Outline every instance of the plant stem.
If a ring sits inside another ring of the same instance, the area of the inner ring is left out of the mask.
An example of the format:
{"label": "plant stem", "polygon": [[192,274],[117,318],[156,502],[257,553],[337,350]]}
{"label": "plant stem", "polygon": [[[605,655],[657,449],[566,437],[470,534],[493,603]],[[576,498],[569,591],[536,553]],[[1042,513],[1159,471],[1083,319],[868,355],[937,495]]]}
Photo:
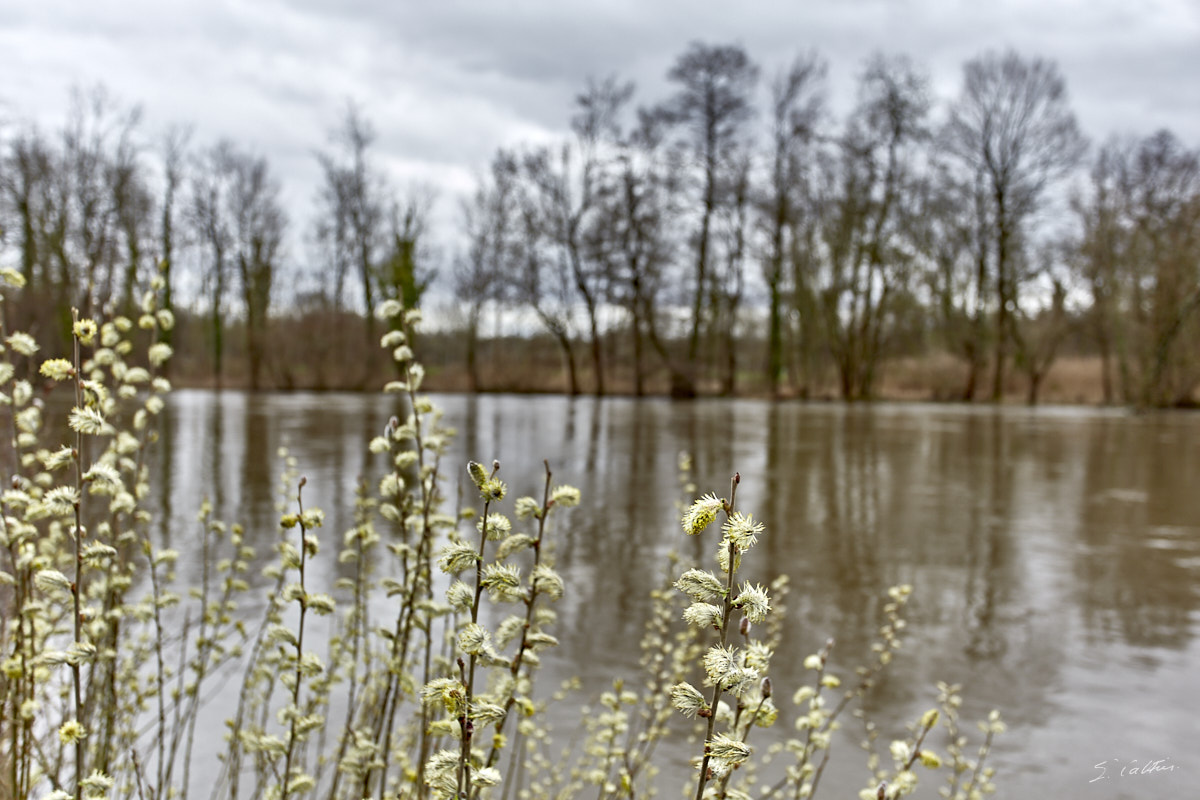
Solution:
{"label": "plant stem", "polygon": [[290,781],[296,738],[296,728],[297,718],[300,713],[299,704],[302,676],[303,643],[306,612],[308,603],[305,594],[305,571],[307,551],[306,530],[303,515],[302,491],[307,480],[301,476],[297,491],[297,503],[299,514],[300,541],[299,564],[299,580],[301,592],[300,614],[297,631],[296,652],[296,665],[292,690],[292,708],[282,784],[281,800],[287,800],[290,790]]}
{"label": "plant stem", "polygon": [[[708,744],[712,739],[716,723],[717,711],[723,688],[719,680],[714,683],[712,698],[709,704],[709,713],[695,800],[702,800],[708,777],[708,767],[710,759]],[[720,646],[724,647],[727,641],[732,607],[734,580],[737,552],[734,544],[731,540],[728,544],[728,566],[726,587],[723,605]],[[731,482],[730,498],[724,509],[728,520],[734,512],[737,487],[740,481],[740,474],[736,473]]]}
{"label": "plant stem", "polygon": [[[469,798],[471,793],[470,751],[473,729],[470,717],[474,679],[477,657],[474,653],[469,655],[465,684],[465,698],[463,711],[459,718],[462,745],[461,749],[458,774],[458,798]],[[475,584],[471,615],[471,624],[477,624],[481,595],[483,590],[482,581],[483,562],[488,530],[488,515],[490,508],[490,497],[485,502],[480,525],[479,547],[475,565]],[[494,478],[500,464],[496,461],[490,478]]]}
{"label": "plant stem", "polygon": [[[524,663],[524,655],[538,595],[537,589],[531,584],[529,592],[525,599],[526,613],[519,645],[510,668],[510,673],[513,678],[517,678]],[[537,569],[541,561],[542,545],[546,522],[550,509],[550,494],[552,474],[548,461],[544,461],[546,476],[545,480],[541,515],[538,522],[538,534],[531,546],[534,554],[533,570]],[[502,732],[510,712],[516,700],[515,691],[516,684],[514,679],[514,690],[508,694],[500,721],[496,725],[497,732]],[[499,748],[494,742],[487,761],[487,766],[493,766],[499,756]]]}
{"label": "plant stem", "polygon": [[[76,497],[74,503],[74,539],[75,577],[72,583],[74,640],[77,645],[82,643],[81,597],[83,586],[83,569],[82,546],[83,529],[82,520],[83,472],[82,465],[84,441],[82,431],[77,431],[76,436],[74,464],[76,483]],[[71,662],[75,718],[80,725],[83,721],[82,682],[79,662],[77,657]],[[83,736],[78,736],[74,744],[75,762],[75,798],[81,798],[85,764],[85,751]],[[73,335],[73,362],[75,374],[75,396],[76,408],[83,409],[83,391],[81,369],[80,344],[78,335]],[[72,308],[73,329],[78,320],[78,310]]]}

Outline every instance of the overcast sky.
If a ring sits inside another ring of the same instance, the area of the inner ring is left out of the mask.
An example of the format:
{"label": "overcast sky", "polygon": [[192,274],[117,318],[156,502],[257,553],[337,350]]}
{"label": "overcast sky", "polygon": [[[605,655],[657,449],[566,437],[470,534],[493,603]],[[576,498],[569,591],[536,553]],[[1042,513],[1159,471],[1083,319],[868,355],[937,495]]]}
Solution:
{"label": "overcast sky", "polygon": [[690,40],[742,44],[769,77],[800,51],[815,48],[830,61],[830,95],[837,109],[850,105],[855,77],[866,57],[875,50],[908,54],[931,75],[934,95],[947,100],[957,92],[963,61],[986,50],[1008,48],[1057,60],[1068,82],[1071,101],[1085,132],[1095,141],[1114,133],[1145,135],[1167,126],[1190,147],[1200,146],[1200,0],[848,0],[629,2],[417,0],[0,0],[0,118],[56,126],[66,113],[69,88],[103,83],[118,101],[144,107],[143,131],[149,139],[171,123],[190,123],[201,146],[225,136],[268,157],[283,180],[294,229],[308,224],[319,175],[313,155],[352,99],[378,131],[377,158],[399,187],[419,182],[438,188],[441,221],[454,220],[458,201],[499,145],[550,139],[565,131],[572,98],[588,77],[615,73],[638,82],[636,102],[650,104],[668,93],[665,72]]}

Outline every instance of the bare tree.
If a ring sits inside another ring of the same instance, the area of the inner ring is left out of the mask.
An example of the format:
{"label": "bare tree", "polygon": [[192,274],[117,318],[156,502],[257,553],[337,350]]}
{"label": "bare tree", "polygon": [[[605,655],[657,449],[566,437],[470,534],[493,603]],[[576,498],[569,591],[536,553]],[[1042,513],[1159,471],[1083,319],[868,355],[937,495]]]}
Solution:
{"label": "bare tree", "polygon": [[[1200,151],[1185,148],[1174,135],[1162,130],[1142,141],[1132,156],[1124,184],[1134,234],[1129,253],[1129,266],[1139,343],[1137,352],[1140,383],[1137,402],[1148,405],[1190,405],[1200,374],[1200,361],[1194,344],[1200,336]],[[1148,266],[1152,276],[1144,274]]]}
{"label": "bare tree", "polygon": [[1111,142],[1102,149],[1092,170],[1091,198],[1076,204],[1085,223],[1078,247],[1080,270],[1093,289],[1093,314],[1115,354],[1123,400],[1142,406],[1190,405],[1200,377],[1200,362],[1193,343],[1200,337],[1200,152],[1185,147],[1169,132],[1161,131],[1136,143]]}
{"label": "bare tree", "polygon": [[1079,222],[1080,233],[1075,260],[1077,270],[1090,294],[1091,304],[1087,312],[1087,322],[1100,353],[1103,399],[1105,404],[1114,403],[1116,395],[1113,360],[1118,346],[1124,352],[1125,328],[1123,315],[1119,314],[1121,270],[1126,237],[1121,199],[1120,172],[1124,162],[1126,148],[1114,138],[1101,148],[1089,170],[1089,191],[1087,197],[1077,191],[1072,198],[1072,208]]}
{"label": "bare tree", "polygon": [[991,228],[988,199],[978,180],[963,179],[938,158],[920,183],[918,224],[914,226],[917,249],[925,261],[925,279],[933,302],[929,311],[942,343],[949,352],[965,360],[968,368],[966,380],[958,399],[970,402],[975,396],[987,352],[990,291],[988,261]]}
{"label": "bare tree", "polygon": [[511,242],[515,227],[513,203],[516,189],[513,177],[516,169],[512,155],[502,150],[493,161],[489,175],[479,181],[475,193],[462,207],[463,224],[467,251],[456,260],[452,278],[455,296],[467,305],[466,358],[471,391],[479,391],[482,387],[478,361],[479,328],[483,311],[488,304],[498,300],[506,266],[510,259]]}
{"label": "bare tree", "polygon": [[319,216],[316,228],[317,238],[324,246],[333,268],[333,297],[335,310],[342,310],[345,281],[350,273],[356,273],[361,287],[365,321],[364,381],[373,372],[378,352],[374,312],[378,294],[377,266],[383,259],[387,244],[386,183],[370,162],[370,148],[375,138],[375,131],[354,105],[349,105],[341,126],[332,133],[335,151],[317,154],[325,179],[318,198]]}
{"label": "bare tree", "polygon": [[200,154],[192,171],[191,196],[188,218],[202,251],[202,291],[207,295],[213,363],[213,377],[216,385],[219,389],[223,382],[224,331],[230,264],[235,246],[233,224],[229,218],[230,198],[230,179],[233,173],[236,155],[231,141],[222,141]]}
{"label": "bare tree", "polygon": [[[180,248],[178,220],[178,194],[183,188],[186,175],[187,155],[191,130],[184,127],[171,127],[161,139],[162,198],[159,208],[158,256],[163,282],[163,308],[173,312],[175,299],[176,255]],[[167,329],[160,328],[159,334],[162,340],[169,344],[173,341],[174,327]],[[164,366],[169,369],[172,362],[168,361]]]}
{"label": "bare tree", "polygon": [[688,359],[693,393],[701,331],[704,319],[704,302],[710,291],[709,283],[711,232],[714,215],[721,200],[719,190],[722,168],[733,161],[735,152],[744,145],[747,124],[754,114],[753,91],[758,78],[758,68],[739,45],[710,45],[694,41],[678,58],[668,73],[668,79],[680,87],[665,105],[669,118],[685,129],[688,143],[699,171],[700,189],[699,224],[695,242],[695,287],[692,304],[691,328],[688,343]]}
{"label": "bare tree", "polygon": [[407,196],[392,203],[388,217],[388,244],[379,266],[377,279],[381,298],[398,300],[407,308],[416,308],[433,280],[432,255],[428,248],[427,237],[430,211],[435,197],[431,190],[413,189]]}
{"label": "bare tree", "polygon": [[739,312],[745,291],[745,265],[750,247],[751,227],[750,213],[751,175],[751,161],[749,153],[741,153],[727,173],[725,192],[728,200],[719,209],[716,219],[717,238],[721,243],[722,261],[715,265],[710,303],[714,316],[714,333],[719,337],[724,359],[724,368],[722,378],[722,393],[732,397],[736,389]]}
{"label": "bare tree", "polygon": [[926,135],[925,122],[929,107],[926,80],[906,58],[875,55],[861,77],[859,102],[840,138],[822,160],[817,185],[807,212],[814,217],[815,235],[802,238],[798,250],[810,274],[797,279],[816,289],[817,312],[838,372],[842,397],[848,401],[872,397],[880,358],[888,337],[894,299],[908,287],[914,259],[914,187],[917,183],[919,148]]}
{"label": "bare tree", "polygon": [[[108,180],[119,241],[119,252],[115,258],[124,260],[120,291],[119,307],[126,316],[134,315],[137,291],[143,284],[152,267],[150,256],[153,248],[153,223],[156,206],[142,161],[140,149],[129,136],[123,136],[117,145],[108,168]],[[108,277],[111,282],[113,276],[110,270]]]}
{"label": "bare tree", "polygon": [[265,341],[272,291],[279,266],[286,218],[280,203],[280,184],[271,174],[266,158],[234,153],[231,162],[229,210],[232,221],[234,256],[238,268],[245,319],[246,350],[249,367],[250,389],[259,389],[265,351]]}
{"label": "bare tree", "polygon": [[575,148],[564,145],[556,166],[551,160],[533,178],[547,197],[546,207],[552,221],[552,236],[566,254],[565,265],[569,268],[575,288],[583,302],[588,322],[592,365],[597,396],[605,394],[605,370],[599,311],[606,294],[609,274],[604,265],[604,243],[599,240],[600,226],[597,207],[601,168],[601,149],[612,146],[619,130],[619,115],[633,94],[633,83],[621,83],[614,76],[601,81],[590,81],[583,93],[577,96],[571,126],[575,136]]}
{"label": "bare tree", "polygon": [[1057,357],[1059,349],[1071,326],[1071,321],[1066,308],[1066,283],[1068,279],[1065,259],[1067,247],[1066,242],[1048,242],[1041,247],[1037,257],[1038,262],[1026,280],[1044,279],[1050,286],[1050,304],[1032,314],[1023,314],[1013,327],[1014,363],[1028,378],[1026,401],[1030,407],[1038,403],[1043,382]]}
{"label": "bare tree", "polygon": [[824,112],[823,83],[828,66],[815,52],[796,56],[788,68],[777,75],[771,85],[771,132],[770,179],[763,205],[762,220],[768,244],[763,266],[768,289],[768,349],[766,370],[768,385],[773,396],[778,396],[784,367],[783,304],[785,285],[785,261],[802,201],[797,199],[797,191],[802,188],[801,178],[810,157],[808,151],[817,134],[817,127]]}
{"label": "bare tree", "polygon": [[514,159],[509,166],[517,171],[512,176],[516,186],[515,197],[517,212],[509,273],[513,300],[528,305],[560,348],[567,373],[569,394],[579,394],[579,383],[572,339],[572,315],[575,299],[568,252],[555,246],[553,212],[547,205],[547,195],[537,189],[550,169],[551,152],[544,148],[528,153],[518,161]]}
{"label": "bare tree", "polygon": [[[60,346],[69,339],[72,306],[88,317],[120,291],[120,281],[135,281],[143,247],[144,219],[151,205],[134,138],[140,115],[138,108],[120,109],[100,86],[90,91],[73,90],[67,121],[56,142],[44,138],[33,128],[16,135],[5,163],[4,193],[18,232],[21,268],[31,292],[36,292],[52,307]],[[127,269],[118,272],[118,263],[124,259]]]}
{"label": "bare tree", "polygon": [[[78,306],[82,316],[91,316],[95,308],[106,303],[112,297],[120,234],[116,200],[135,201],[122,195],[134,184],[132,136],[141,116],[140,108],[119,111],[101,86],[88,92],[76,89],[72,95],[72,106],[63,135],[60,203],[65,235],[59,253],[64,282],[75,286],[74,298],[59,309],[65,324],[72,304]],[[118,173],[121,187],[114,193],[114,172]]]}
{"label": "bare tree", "polygon": [[656,309],[665,278],[664,273],[672,259],[675,243],[670,229],[677,214],[680,169],[676,152],[664,146],[662,116],[640,109],[637,125],[618,137],[616,150],[606,164],[598,194],[599,215],[590,248],[605,265],[612,300],[626,311],[629,319],[633,353],[634,392],[638,397],[645,393],[647,370],[644,345],[649,341],[670,373],[673,391],[690,385],[687,376],[676,364],[659,336]]}
{"label": "bare tree", "polygon": [[[0,177],[3,193],[6,216],[10,221],[6,227],[15,232],[20,255],[20,269],[30,293],[49,293],[53,279],[46,255],[47,229],[52,214],[53,192],[55,181],[56,157],[51,146],[34,127],[17,133],[9,143]],[[19,304],[13,310],[17,317],[8,321],[15,329],[38,331],[33,308]]]}
{"label": "bare tree", "polygon": [[989,52],[965,64],[963,91],[951,109],[944,139],[947,149],[959,158],[969,174],[981,176],[989,196],[997,310],[992,400],[1001,399],[1008,345],[1012,341],[1021,286],[1015,270],[1020,242],[1028,240],[1026,228],[1051,184],[1071,172],[1084,156],[1087,144],[1069,107],[1065,83],[1054,63],[1038,58],[1027,60],[1011,50],[1003,54]]}

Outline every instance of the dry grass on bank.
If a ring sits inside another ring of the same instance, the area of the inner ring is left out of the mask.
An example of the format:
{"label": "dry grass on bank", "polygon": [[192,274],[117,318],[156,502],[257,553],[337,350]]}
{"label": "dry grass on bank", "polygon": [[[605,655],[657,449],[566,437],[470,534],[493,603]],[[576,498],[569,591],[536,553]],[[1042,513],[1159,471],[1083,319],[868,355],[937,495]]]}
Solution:
{"label": "dry grass on bank", "polygon": [[[260,379],[260,389],[367,391],[394,377],[386,360],[365,341],[363,330],[334,315],[317,313],[279,322],[271,336]],[[440,392],[549,393],[568,393],[571,386],[560,348],[546,338],[482,340],[477,349],[478,385],[474,387],[466,366],[466,342],[460,334],[432,333],[419,337],[428,375],[425,388]],[[941,351],[923,355],[890,359],[881,365],[877,396],[881,400],[960,402],[968,374],[965,362]],[[1066,356],[1056,361],[1044,381],[1039,402],[1047,404],[1100,404],[1103,400],[1100,359],[1096,356]],[[177,356],[171,366],[172,380],[179,387],[211,388],[216,385],[203,322],[185,318],[177,331]],[[633,361],[627,342],[606,342],[605,395],[634,396],[635,392]],[[235,328],[227,332],[222,387],[234,389],[250,388],[243,332]],[[739,361],[737,396],[766,397],[770,392],[760,368],[761,354],[753,346]],[[785,385],[781,396],[835,401],[839,396],[836,372],[826,363],[804,389]],[[669,394],[670,378],[657,355],[647,351],[643,393],[654,397]],[[586,395],[597,390],[587,348],[576,349],[577,388]],[[1005,402],[1025,403],[1028,387],[1026,376],[1010,367],[1005,385]],[[700,396],[718,396],[724,393],[719,370],[699,377],[698,389]],[[981,374],[976,399],[983,399],[991,384],[992,367],[987,365]]]}
{"label": "dry grass on bank", "polygon": [[[967,364],[945,353],[933,353],[925,356],[897,359],[885,364],[879,391],[880,399],[945,402],[961,400],[968,374]],[[1102,403],[1101,360],[1098,356],[1069,356],[1056,360],[1043,382],[1038,402],[1045,404],[1065,404],[1098,405]],[[1028,382],[1025,375],[1010,368],[1006,377],[1004,395],[1005,402],[1022,403],[1027,400]],[[989,364],[982,372],[976,394],[977,400],[990,390],[993,367]]]}
{"label": "dry grass on bank", "polygon": [[[960,402],[967,378],[967,365],[949,354],[938,352],[924,356],[894,359],[883,366],[877,397],[882,401]],[[520,393],[564,393],[570,385],[560,359],[553,353],[539,353],[532,347],[528,358],[515,363],[489,362],[480,369],[480,383],[485,391]],[[1070,356],[1057,360],[1044,380],[1038,401],[1044,404],[1100,405],[1103,401],[1100,358],[1096,356]],[[430,373],[429,388],[439,391],[470,391],[470,380],[460,365],[450,364]],[[632,368],[623,365],[611,368],[606,375],[606,393],[616,395],[633,395],[634,387]],[[1004,402],[1018,404],[1026,402],[1028,387],[1026,376],[1010,368],[1005,383]],[[831,369],[809,387],[807,396],[812,399],[833,401],[838,398],[836,376]],[[769,392],[761,374],[744,370],[739,375],[738,396],[765,397]],[[656,372],[644,381],[645,394],[665,396],[670,391],[667,375]],[[700,382],[700,395],[718,396],[722,389],[716,379],[707,379]],[[585,367],[578,372],[581,392],[591,392],[594,386],[591,370]],[[992,372],[990,364],[982,373],[976,399],[982,399],[991,385]],[[798,397],[796,389],[784,388],[783,397]]]}

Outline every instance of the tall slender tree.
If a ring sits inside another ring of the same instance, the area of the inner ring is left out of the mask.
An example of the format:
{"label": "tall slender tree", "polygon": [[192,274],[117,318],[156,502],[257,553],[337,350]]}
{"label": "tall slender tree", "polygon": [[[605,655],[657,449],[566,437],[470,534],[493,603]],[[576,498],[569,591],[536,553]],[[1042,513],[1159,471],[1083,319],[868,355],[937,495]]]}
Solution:
{"label": "tall slender tree", "polygon": [[386,181],[371,161],[371,147],[376,137],[374,129],[356,106],[350,104],[340,125],[331,135],[333,150],[317,154],[324,178],[318,198],[319,219],[316,232],[332,268],[334,310],[342,311],[346,279],[353,273],[358,279],[365,318],[364,331],[365,335],[362,384],[366,384],[374,370],[378,353],[374,307],[379,297],[378,268],[387,246]]}
{"label": "tall slender tree", "polygon": [[735,45],[714,45],[694,41],[677,59],[668,73],[668,79],[679,88],[663,107],[669,118],[683,129],[685,140],[692,154],[700,188],[698,227],[695,238],[694,285],[687,353],[690,385],[679,387],[683,392],[694,393],[701,335],[705,317],[705,299],[710,296],[710,277],[713,221],[720,201],[721,171],[736,161],[735,153],[746,146],[748,124],[754,114],[753,94],[760,70],[742,47]]}
{"label": "tall slender tree", "polygon": [[[52,280],[45,249],[55,178],[55,157],[50,144],[35,127],[19,131],[9,142],[0,174],[0,184],[3,188],[8,232],[19,250],[19,267],[30,294],[47,295]],[[23,304],[13,309],[17,317],[7,321],[14,329],[39,331],[32,308],[24,308]]]}
{"label": "tall slender tree", "polygon": [[568,391],[572,396],[580,392],[574,347],[573,308],[576,301],[574,284],[569,265],[569,248],[557,247],[553,196],[540,190],[552,169],[553,152],[546,148],[540,148],[527,153],[513,162],[516,206],[515,232],[508,271],[512,279],[508,286],[514,294],[513,299],[531,309],[560,348],[567,374]]}
{"label": "tall slender tree", "polygon": [[797,56],[790,65],[773,79],[770,90],[771,130],[770,177],[763,203],[762,216],[767,242],[763,268],[768,290],[768,346],[766,372],[768,386],[773,396],[778,396],[784,368],[784,335],[783,308],[785,285],[785,263],[802,201],[796,197],[802,186],[802,174],[807,168],[824,109],[823,85],[827,68],[825,62],[814,52]]}
{"label": "tall slender tree", "polygon": [[219,389],[224,382],[225,316],[228,290],[235,235],[229,213],[231,188],[230,184],[236,158],[234,146],[230,141],[223,140],[200,154],[192,172],[192,188],[188,219],[202,251],[202,287],[207,296],[210,327],[209,332],[213,363],[213,381]]}
{"label": "tall slender tree", "polygon": [[675,151],[664,144],[664,119],[657,113],[639,108],[637,123],[618,137],[617,146],[604,171],[598,199],[600,214],[593,249],[603,254],[612,300],[627,312],[632,340],[634,393],[639,396],[645,393],[647,372],[646,343],[651,345],[671,376],[672,387],[686,386],[687,378],[659,336],[656,309],[676,246],[671,227],[677,215],[680,170]]}
{"label": "tall slender tree", "polygon": [[[161,139],[162,199],[159,206],[158,256],[163,279],[163,307],[173,313],[175,309],[176,278],[178,274],[175,263],[183,243],[180,238],[179,213],[179,194],[185,185],[188,150],[192,130],[183,127],[171,127]],[[170,345],[174,339],[174,325],[158,331],[162,341]],[[163,364],[168,371],[171,367],[172,361]]]}
{"label": "tall slender tree", "polygon": [[556,170],[551,162],[538,180],[543,192],[548,195],[547,209],[553,222],[552,234],[566,255],[566,262],[587,316],[595,394],[605,395],[605,366],[599,314],[607,293],[609,277],[603,257],[604,243],[599,240],[600,232],[597,205],[604,147],[611,148],[619,129],[619,116],[633,94],[634,86],[610,76],[602,81],[589,81],[584,92],[577,96],[571,126],[575,139],[574,148],[564,145]]}
{"label": "tall slender tree", "polygon": [[801,238],[802,259],[810,274],[802,279],[815,289],[816,307],[838,374],[843,400],[869,399],[874,391],[878,365],[889,335],[895,299],[905,293],[912,277],[914,225],[913,205],[929,106],[926,79],[907,58],[876,55],[870,59],[860,81],[859,101],[844,130],[822,159],[816,188],[807,210],[814,218],[815,236]]}
{"label": "tall slender tree", "polygon": [[950,151],[959,158],[968,175],[978,175],[984,184],[990,207],[992,262],[994,266],[996,310],[994,369],[991,397],[996,402],[1003,394],[1005,368],[1013,335],[1021,289],[1018,249],[1028,240],[1030,219],[1043,201],[1048,187],[1071,172],[1081,162],[1087,146],[1070,108],[1065,83],[1055,63],[1041,58],[1025,59],[1014,51],[1003,53],[989,52],[965,64],[964,81],[959,98],[951,107],[944,140]]}
{"label": "tall slender tree", "polygon": [[266,158],[236,153],[231,161],[230,214],[232,221],[234,256],[238,269],[245,322],[246,350],[249,369],[249,385],[252,390],[260,389],[266,348],[266,337],[272,294],[281,258],[286,216],[281,205],[279,181],[272,176]]}
{"label": "tall slender tree", "polygon": [[494,157],[489,173],[478,181],[474,195],[462,204],[463,229],[465,236],[465,251],[456,259],[452,276],[453,290],[457,298],[466,305],[466,364],[470,389],[474,392],[483,388],[479,365],[479,330],[485,308],[500,299],[506,268],[510,261],[516,224],[514,207],[516,191],[514,156],[503,149]]}

